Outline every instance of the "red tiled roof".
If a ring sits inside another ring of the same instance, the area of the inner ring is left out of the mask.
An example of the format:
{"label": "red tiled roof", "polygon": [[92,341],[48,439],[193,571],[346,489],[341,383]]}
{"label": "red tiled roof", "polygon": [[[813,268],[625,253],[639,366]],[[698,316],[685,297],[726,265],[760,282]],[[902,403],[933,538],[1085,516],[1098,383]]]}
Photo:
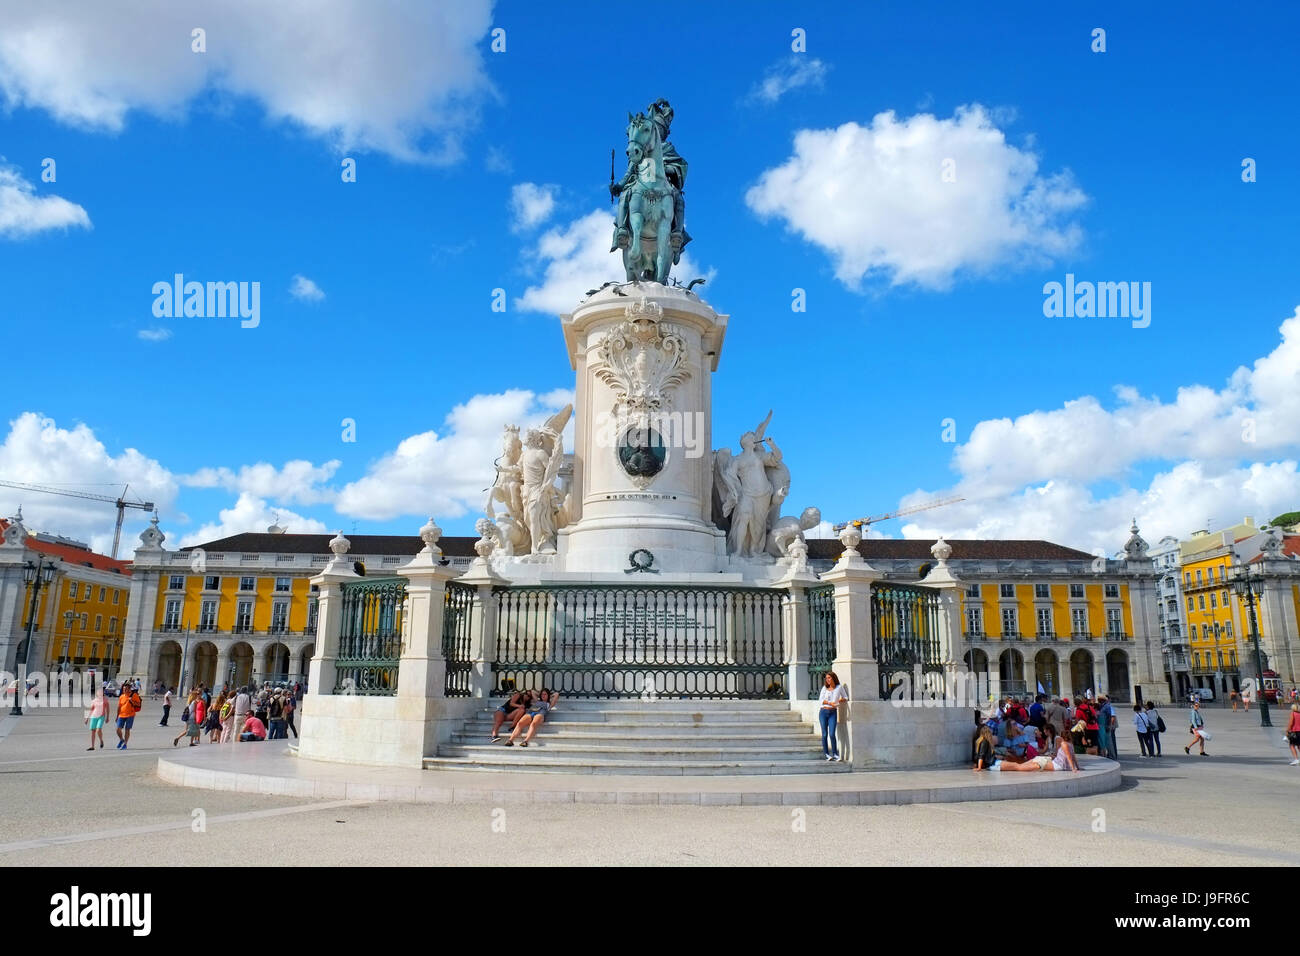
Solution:
{"label": "red tiled roof", "polygon": [[[25,545],[32,550],[63,560],[68,565],[86,567],[129,575],[131,571],[131,562],[114,558],[74,546],[39,540],[29,535]],[[11,525],[7,521],[0,518],[0,534]]]}
{"label": "red tiled roof", "polygon": [[[1283,535],[1281,545],[1281,552],[1288,557],[1300,558],[1300,534]],[[1263,561],[1263,555],[1261,554],[1250,559],[1246,564],[1254,564]]]}

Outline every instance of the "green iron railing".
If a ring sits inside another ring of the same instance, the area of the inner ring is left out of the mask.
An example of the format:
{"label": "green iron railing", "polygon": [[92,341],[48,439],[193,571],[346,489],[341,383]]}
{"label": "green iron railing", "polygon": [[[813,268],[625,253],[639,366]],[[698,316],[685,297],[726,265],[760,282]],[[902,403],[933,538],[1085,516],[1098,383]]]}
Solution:
{"label": "green iron railing", "polygon": [[785,697],[786,659],[782,629],[782,591],[754,588],[664,586],[585,585],[494,588],[497,604],[493,692],[499,694],[513,688],[548,688],[576,697],[764,698]]}
{"label": "green iron railing", "polygon": [[810,682],[808,695],[809,699],[818,699],[825,675],[831,668],[837,652],[834,585],[824,585],[807,589],[807,604],[809,619],[809,654],[808,669]]}
{"label": "green iron railing", "polygon": [[[896,688],[903,684],[914,685],[915,668],[919,665],[922,673],[942,673],[942,644],[939,633],[939,590],[930,587],[877,582],[871,587],[871,609],[873,652],[879,668],[879,688],[881,699],[888,699]],[[910,696],[921,694],[924,688],[912,686]]]}
{"label": "green iron railing", "polygon": [[471,680],[473,665],[470,646],[472,613],[477,590],[474,586],[450,582],[446,586],[443,623],[443,653],[446,661],[444,693],[446,697],[468,697],[472,695]]}
{"label": "green iron railing", "polygon": [[340,637],[335,663],[337,675],[333,694],[396,695],[402,640],[401,635],[407,581],[403,578],[366,579],[342,585],[340,607]]}

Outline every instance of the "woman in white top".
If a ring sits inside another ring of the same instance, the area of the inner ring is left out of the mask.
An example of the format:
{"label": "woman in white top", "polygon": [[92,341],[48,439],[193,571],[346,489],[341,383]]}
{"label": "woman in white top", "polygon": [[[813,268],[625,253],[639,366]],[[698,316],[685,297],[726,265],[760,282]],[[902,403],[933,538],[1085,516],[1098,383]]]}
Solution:
{"label": "woman in white top", "polygon": [[820,694],[820,712],[819,716],[822,733],[822,746],[826,761],[840,761],[836,735],[839,704],[847,699],[847,694],[834,671],[828,671],[824,678],[824,684]]}
{"label": "woman in white top", "polygon": [[1068,770],[1077,772],[1079,768],[1074,753],[1071,733],[1067,731],[1058,736],[1057,750],[1054,756],[1041,755],[1019,764],[1000,760],[989,769],[997,771],[1034,772],[1039,771],[1063,771]]}

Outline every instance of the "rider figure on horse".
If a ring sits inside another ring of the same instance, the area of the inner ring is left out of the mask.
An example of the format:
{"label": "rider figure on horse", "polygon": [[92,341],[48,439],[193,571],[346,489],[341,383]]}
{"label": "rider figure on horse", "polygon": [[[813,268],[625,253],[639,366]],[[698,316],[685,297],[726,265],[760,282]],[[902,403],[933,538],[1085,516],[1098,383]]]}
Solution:
{"label": "rider figure on horse", "polygon": [[[684,187],[688,165],[668,140],[674,112],[667,99],[659,99],[648,107],[646,117],[657,129],[659,141],[662,145],[662,159],[665,175],[673,190],[673,219],[671,230],[674,264],[679,260],[681,251],[691,239],[684,226]],[[630,189],[637,181],[641,164],[645,157],[640,151],[629,147],[627,171],[621,182],[610,183],[611,195],[619,197],[613,242],[610,252],[628,248],[632,241],[629,202]]]}

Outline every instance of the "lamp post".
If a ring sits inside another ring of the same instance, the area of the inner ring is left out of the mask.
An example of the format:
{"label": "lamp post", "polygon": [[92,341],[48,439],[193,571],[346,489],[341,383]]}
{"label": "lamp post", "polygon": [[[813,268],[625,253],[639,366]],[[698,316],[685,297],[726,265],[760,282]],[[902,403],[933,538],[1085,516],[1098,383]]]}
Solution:
{"label": "lamp post", "polygon": [[25,639],[16,657],[15,664],[17,679],[15,683],[13,704],[10,712],[10,716],[23,716],[21,702],[26,693],[26,668],[33,636],[41,587],[50,583],[53,578],[59,562],[55,559],[48,559],[42,556],[35,562],[28,560],[23,567],[23,582],[31,586],[31,598]]}
{"label": "lamp post", "polygon": [[191,634],[191,630],[187,619],[186,624],[185,639],[179,677],[178,692],[183,697],[186,693],[185,679],[188,653],[188,647]]}
{"label": "lamp post", "polygon": [[1240,566],[1233,570],[1233,590],[1247,602],[1257,673],[1257,686],[1261,727],[1272,727],[1267,699],[1263,687],[1263,670],[1256,611],[1256,592],[1262,592],[1263,577],[1262,570],[1253,574],[1251,566]]}

